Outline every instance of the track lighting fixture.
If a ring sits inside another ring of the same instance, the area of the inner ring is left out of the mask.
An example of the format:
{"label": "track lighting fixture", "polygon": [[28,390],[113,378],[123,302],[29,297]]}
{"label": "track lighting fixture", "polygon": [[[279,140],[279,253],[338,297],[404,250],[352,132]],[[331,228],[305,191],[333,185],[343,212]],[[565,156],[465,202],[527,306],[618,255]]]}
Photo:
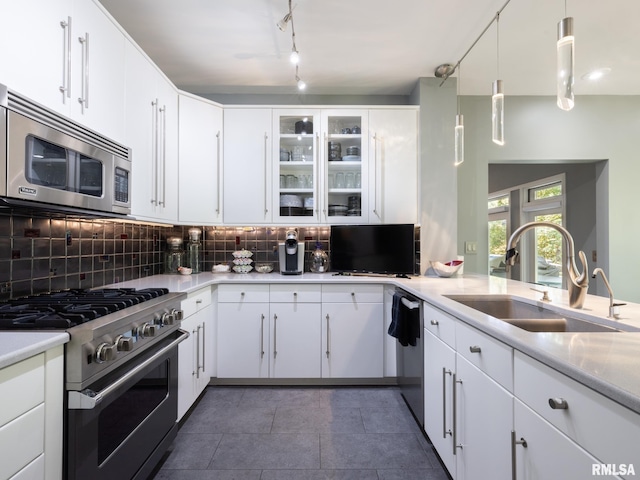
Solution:
{"label": "track lighting fixture", "polygon": [[458,65],[457,94],[457,109],[456,122],[454,132],[454,166],[458,166],[464,162],[464,127],[463,116],[460,112],[460,95],[461,73],[460,65]]}
{"label": "track lighting fixture", "polygon": [[288,23],[291,23],[291,30],[292,46],[291,53],[289,57],[290,61],[295,67],[295,79],[299,90],[301,91],[306,88],[306,84],[299,76],[299,68],[300,56],[296,44],[296,38],[293,15],[293,9],[291,0],[288,0],[289,11],[277,25],[280,30],[284,32]]}
{"label": "track lighting fixture", "polygon": [[573,17],[564,17],[558,24],[557,59],[557,104],[559,108],[566,111],[571,110],[574,106],[574,94],[573,90],[574,80],[574,48]]}

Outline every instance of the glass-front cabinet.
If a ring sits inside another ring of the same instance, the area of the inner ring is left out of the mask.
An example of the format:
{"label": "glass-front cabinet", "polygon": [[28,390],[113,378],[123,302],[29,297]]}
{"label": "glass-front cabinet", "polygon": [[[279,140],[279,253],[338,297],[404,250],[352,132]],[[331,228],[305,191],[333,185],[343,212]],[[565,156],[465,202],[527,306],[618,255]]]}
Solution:
{"label": "glass-front cabinet", "polygon": [[367,221],[367,202],[366,187],[369,181],[367,176],[368,148],[368,111],[347,109],[321,110],[297,109],[274,110],[273,123],[275,127],[273,159],[274,169],[274,214],[276,222],[315,223],[358,223]]}
{"label": "glass-front cabinet", "polygon": [[320,147],[319,143],[320,115],[319,110],[289,109],[291,110],[274,110],[273,124],[275,128],[273,161],[274,167],[274,218],[275,222],[317,223],[322,221],[318,207],[321,187],[320,176]]}
{"label": "glass-front cabinet", "polygon": [[323,164],[323,179],[324,183],[322,212],[323,220],[328,223],[358,223],[367,221],[367,202],[366,187],[368,183],[367,172],[368,156],[368,110],[355,110],[339,109],[339,110],[322,110],[323,150],[322,154]]}

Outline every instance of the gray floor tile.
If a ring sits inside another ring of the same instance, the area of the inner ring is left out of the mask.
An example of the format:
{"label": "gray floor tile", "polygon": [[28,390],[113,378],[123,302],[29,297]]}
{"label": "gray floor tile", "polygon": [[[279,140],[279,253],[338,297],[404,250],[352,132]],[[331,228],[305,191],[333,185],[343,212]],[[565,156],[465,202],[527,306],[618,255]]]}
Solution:
{"label": "gray floor tile", "polygon": [[267,406],[242,407],[228,406],[215,406],[215,407],[196,409],[186,421],[180,431],[191,433],[268,433],[271,429],[275,413],[275,407]]}
{"label": "gray floor tile", "polygon": [[261,470],[175,470],[171,471],[160,471],[154,480],[260,480],[262,472]]}
{"label": "gray floor tile", "polygon": [[420,433],[420,428],[416,423],[406,406],[398,404],[397,406],[381,407],[364,407],[360,408],[361,413],[366,433]]}
{"label": "gray floor tile", "polygon": [[393,406],[404,403],[398,389],[389,387],[372,388],[370,387],[363,387],[361,388],[345,388],[325,389],[320,392],[320,406],[340,407],[370,407]]}
{"label": "gray floor tile", "polygon": [[244,387],[234,387],[216,386],[207,388],[199,403],[203,407],[214,406],[218,407],[222,405],[238,406],[246,390]]}
{"label": "gray floor tile", "polygon": [[395,433],[393,434],[320,434],[321,456],[321,462],[322,468],[338,468],[360,469],[369,468],[383,469],[404,468],[430,468],[431,466],[426,454],[414,434],[403,434]]}
{"label": "gray floor tile", "polygon": [[449,480],[447,474],[441,469],[429,468],[431,469],[388,469],[390,470],[382,469],[378,470],[379,480]]}
{"label": "gray floor tile", "polygon": [[264,470],[260,480],[380,480],[376,470],[326,470]]}
{"label": "gray floor tile", "polygon": [[314,469],[320,467],[320,447],[318,434],[225,434],[221,440],[210,464],[208,469]]}
{"label": "gray floor tile", "polygon": [[284,406],[302,406],[315,407],[319,406],[319,395],[322,390],[314,388],[286,387],[275,388],[269,387],[263,387],[261,388],[251,388],[246,390],[239,404],[241,406],[271,406],[275,407]]}
{"label": "gray floor tile", "polygon": [[298,407],[278,407],[275,416],[271,432],[274,433],[327,433],[331,432],[342,433],[365,433],[365,431],[361,416],[360,409],[350,407],[320,408]]}
{"label": "gray floor tile", "polygon": [[180,431],[169,449],[169,454],[161,469],[206,469],[211,460],[216,449],[223,435],[207,434],[199,434],[185,433]]}

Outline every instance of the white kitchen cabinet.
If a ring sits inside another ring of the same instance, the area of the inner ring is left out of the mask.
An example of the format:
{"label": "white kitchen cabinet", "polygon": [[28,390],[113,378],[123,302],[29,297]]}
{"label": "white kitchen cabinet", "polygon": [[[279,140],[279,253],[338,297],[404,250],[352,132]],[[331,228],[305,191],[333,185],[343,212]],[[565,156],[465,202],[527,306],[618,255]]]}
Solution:
{"label": "white kitchen cabinet", "polygon": [[208,287],[189,294],[181,304],[181,308],[183,312],[183,319],[181,323],[181,328],[190,333],[190,338],[179,344],[178,405],[178,420],[180,420],[193,404],[208,384],[212,375],[213,358],[212,349],[214,343],[213,330],[213,310],[211,289]]}
{"label": "white kitchen cabinet", "polygon": [[387,334],[390,325],[392,321],[392,317],[393,297],[396,292],[396,287],[385,286],[384,291],[384,367],[384,377],[395,377],[399,376],[397,358],[397,349],[398,342],[395,337]]}
{"label": "white kitchen cabinet", "polygon": [[272,111],[268,108],[224,108],[223,200],[224,210],[223,218],[225,224],[245,225],[270,223],[273,219],[271,206],[272,178],[271,164],[272,144]]}
{"label": "white kitchen cabinet", "polygon": [[322,288],[322,378],[382,378],[384,374],[384,324],[383,287],[379,285],[334,285],[324,284]]}
{"label": "white kitchen cabinet", "polygon": [[[513,460],[516,464],[516,478],[524,480],[545,480],[552,479],[575,480],[583,480],[589,478],[597,478],[593,474],[593,465],[600,465],[600,461],[595,458],[516,398],[514,405],[514,434],[513,443],[514,455]],[[608,437],[607,440],[617,445],[621,443],[617,437]],[[607,475],[607,478],[620,478],[619,476]],[[601,425],[601,422],[596,422],[592,422]]]}
{"label": "white kitchen cabinet", "polygon": [[178,221],[183,224],[211,225],[221,223],[223,215],[222,204],[222,171],[223,111],[221,106],[182,91],[179,96],[179,170],[178,184],[179,200]]}
{"label": "white kitchen cabinet", "polygon": [[3,52],[4,71],[0,80],[12,90],[63,115],[67,116],[107,137],[124,143],[124,60],[125,36],[98,3],[87,0],[56,0],[44,2],[36,0],[26,0],[18,2],[9,2],[3,6],[3,14],[9,19],[0,35],[4,45],[12,45]]}
{"label": "white kitchen cabinet", "polygon": [[295,222],[296,224],[317,223],[321,221],[321,202],[322,174],[320,158],[320,113],[318,109],[302,108],[274,109],[272,122],[274,141],[272,145],[273,191],[271,202],[274,222],[279,223]]}
{"label": "white kitchen cabinet", "polygon": [[418,111],[415,107],[404,109],[370,109],[368,113],[369,124],[368,131],[371,144],[369,151],[369,164],[368,189],[369,204],[368,223],[418,223]]}
{"label": "white kitchen cabinet", "polygon": [[452,453],[454,449],[453,438],[453,410],[454,406],[453,399],[454,377],[456,362],[456,353],[453,349],[424,328],[424,410],[425,414],[424,427],[427,434],[445,466],[454,479],[455,477],[456,456]]}
{"label": "white kitchen cabinet", "polygon": [[178,217],[178,120],[178,94],[174,87],[145,55],[132,43],[127,42],[125,51],[126,63],[126,143],[132,150],[132,215],[138,218],[169,223],[175,223]]}
{"label": "white kitchen cabinet", "polygon": [[269,285],[222,285],[218,286],[217,351],[217,378],[268,378],[269,374],[270,345],[269,338]]}
{"label": "white kitchen cabinet", "polygon": [[58,480],[62,479],[63,441],[63,389],[64,381],[63,346],[59,346],[0,370],[0,396],[3,400],[3,407],[0,413],[0,449],[3,459],[0,463],[0,479],[29,479]]}

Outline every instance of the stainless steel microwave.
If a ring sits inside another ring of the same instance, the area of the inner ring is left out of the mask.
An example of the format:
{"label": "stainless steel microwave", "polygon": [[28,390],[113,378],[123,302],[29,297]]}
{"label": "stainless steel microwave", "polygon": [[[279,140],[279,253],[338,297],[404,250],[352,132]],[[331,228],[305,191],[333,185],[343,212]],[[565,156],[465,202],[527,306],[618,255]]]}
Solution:
{"label": "stainless steel microwave", "polygon": [[27,99],[3,89],[0,94],[0,201],[12,206],[41,208],[72,213],[129,215],[131,210],[131,162],[129,149]]}

